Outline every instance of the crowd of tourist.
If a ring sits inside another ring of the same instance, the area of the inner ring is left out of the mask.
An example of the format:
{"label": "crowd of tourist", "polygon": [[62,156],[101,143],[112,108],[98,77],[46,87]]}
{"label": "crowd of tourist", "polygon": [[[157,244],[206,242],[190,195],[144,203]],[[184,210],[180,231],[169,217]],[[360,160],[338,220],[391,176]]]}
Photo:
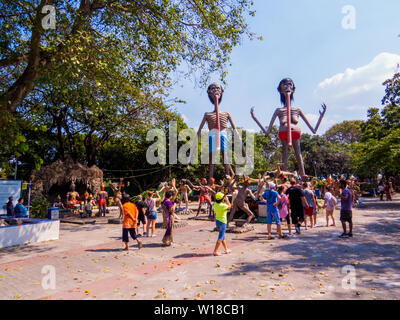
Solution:
{"label": "crowd of tourist", "polygon": [[[186,185],[200,191],[199,208],[196,218],[203,204],[208,205],[209,217],[215,221],[218,238],[215,246],[214,255],[220,255],[219,250],[222,245],[226,253],[230,253],[226,241],[225,233],[235,213],[235,207],[241,194],[267,205],[266,232],[269,241],[274,239],[272,227],[276,223],[278,238],[283,239],[301,234],[303,230],[318,227],[317,220],[317,215],[324,210],[326,218],[325,227],[336,226],[335,215],[336,206],[340,200],[340,220],[343,230],[340,238],[353,238],[353,225],[352,208],[358,199],[359,185],[355,179],[329,179],[321,191],[316,186],[316,179],[298,179],[294,176],[288,181],[287,177],[283,174],[272,179],[250,179],[246,177],[240,179],[228,177],[217,186],[214,179],[199,179],[199,186],[193,185],[189,180],[181,180],[180,189],[186,189]],[[129,195],[124,194],[123,203],[123,241],[125,245],[124,250],[128,250],[129,236],[138,242],[139,248],[143,246],[139,238],[155,236],[155,223],[157,219],[157,205],[160,204],[164,225],[166,229],[162,241],[165,246],[171,246],[173,242],[174,224],[178,202],[177,197],[179,192],[173,183],[164,183],[162,189],[164,193],[162,197],[158,191],[148,191],[145,201],[140,195],[137,202],[133,203]],[[247,188],[251,182],[258,182],[258,189],[255,194]],[[284,234],[282,226],[283,222],[287,225],[288,234]],[[256,215],[248,215],[251,221]],[[143,236],[140,232],[142,224]],[[250,210],[246,203],[246,209]],[[182,200],[187,201],[186,197]]]}

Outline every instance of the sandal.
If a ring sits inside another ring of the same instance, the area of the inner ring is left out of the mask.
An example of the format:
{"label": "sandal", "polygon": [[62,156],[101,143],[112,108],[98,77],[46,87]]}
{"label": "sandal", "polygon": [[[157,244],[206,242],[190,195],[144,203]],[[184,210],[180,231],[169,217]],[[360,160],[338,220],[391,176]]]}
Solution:
{"label": "sandal", "polygon": [[268,237],[268,240],[272,240],[275,239],[275,238],[271,236],[272,237]]}
{"label": "sandal", "polygon": [[219,253],[215,253],[212,255],[217,256],[221,256],[221,254]]}

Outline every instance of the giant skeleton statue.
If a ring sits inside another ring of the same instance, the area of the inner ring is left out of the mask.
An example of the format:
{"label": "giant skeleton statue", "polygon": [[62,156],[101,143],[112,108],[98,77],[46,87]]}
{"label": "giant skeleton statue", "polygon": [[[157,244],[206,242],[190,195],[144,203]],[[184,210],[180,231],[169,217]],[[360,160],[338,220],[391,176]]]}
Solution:
{"label": "giant skeleton statue", "polygon": [[[214,83],[209,86],[207,91],[209,99],[215,107],[214,111],[205,113],[197,133],[196,139],[194,143],[195,146],[205,124],[207,123],[209,131],[209,177],[213,179],[215,166],[216,153],[222,151],[222,159],[225,170],[225,174],[229,175],[232,169],[228,161],[229,142],[227,128],[228,130],[228,122],[230,123],[234,133],[239,139],[241,141],[239,134],[229,112],[219,112],[219,104],[221,103],[224,91],[221,85],[217,83]],[[188,163],[189,165],[191,160],[194,147],[192,149],[189,156]],[[245,152],[242,144],[242,152],[245,156]]]}
{"label": "giant skeleton statue", "polygon": [[[278,108],[274,113],[268,128],[267,131],[257,119],[254,114],[254,106],[251,110],[251,116],[265,134],[267,137],[271,132],[272,128],[277,117],[278,117],[280,122],[279,133],[279,137],[282,143],[283,170],[288,170],[288,161],[289,147],[293,145],[294,150],[300,174],[302,178],[306,176],[305,174],[303,158],[302,158],[300,145],[301,131],[299,124],[299,118],[302,118],[314,135],[315,135],[326,112],[327,108],[325,104],[322,104],[322,111],[320,111],[320,117],[314,129],[299,107],[292,107],[291,103],[293,100],[295,89],[296,89],[294,83],[289,77],[281,81],[278,87],[278,92],[280,93],[281,103],[286,107]],[[289,130],[292,134],[287,134]]]}

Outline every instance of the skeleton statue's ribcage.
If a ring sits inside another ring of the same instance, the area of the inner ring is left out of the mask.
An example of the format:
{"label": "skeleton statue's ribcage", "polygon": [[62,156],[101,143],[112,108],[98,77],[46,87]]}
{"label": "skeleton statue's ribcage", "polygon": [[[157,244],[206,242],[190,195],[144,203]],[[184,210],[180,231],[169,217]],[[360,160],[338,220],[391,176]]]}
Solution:
{"label": "skeleton statue's ribcage", "polygon": [[[209,130],[217,129],[217,118],[216,113],[210,113],[212,114],[207,114],[206,119],[208,124]],[[221,130],[225,130],[228,126],[228,120],[229,114],[224,112],[219,114],[220,122],[220,128]]]}
{"label": "skeleton statue's ribcage", "polygon": [[[278,116],[281,124],[287,125],[287,108],[280,108],[278,112]],[[299,115],[300,109],[296,108],[292,109],[291,110],[291,122],[293,125],[297,125],[299,120]]]}

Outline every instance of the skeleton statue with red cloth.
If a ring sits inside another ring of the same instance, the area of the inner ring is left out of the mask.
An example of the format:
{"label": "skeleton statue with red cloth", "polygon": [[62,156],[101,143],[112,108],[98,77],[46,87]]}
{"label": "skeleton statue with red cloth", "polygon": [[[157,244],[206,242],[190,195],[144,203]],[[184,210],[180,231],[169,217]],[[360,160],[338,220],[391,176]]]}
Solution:
{"label": "skeleton statue with red cloth", "polygon": [[[326,112],[327,108],[326,104],[322,104],[322,111],[319,112],[320,114],[318,121],[314,129],[299,107],[292,107],[291,104],[293,101],[294,93],[296,88],[292,79],[286,78],[279,83],[278,90],[281,97],[281,102],[284,106],[284,107],[276,109],[267,130],[264,128],[254,115],[254,106],[251,110],[251,116],[265,134],[267,136],[270,134],[276,118],[279,118],[280,123],[279,132],[279,137],[282,143],[282,158],[284,166],[283,170],[288,170],[288,161],[289,147],[293,146],[298,166],[299,172],[302,178],[306,176],[304,166],[300,145],[301,131],[299,124],[299,119],[302,118],[314,135],[315,135]],[[287,133],[291,131],[291,135]]]}

